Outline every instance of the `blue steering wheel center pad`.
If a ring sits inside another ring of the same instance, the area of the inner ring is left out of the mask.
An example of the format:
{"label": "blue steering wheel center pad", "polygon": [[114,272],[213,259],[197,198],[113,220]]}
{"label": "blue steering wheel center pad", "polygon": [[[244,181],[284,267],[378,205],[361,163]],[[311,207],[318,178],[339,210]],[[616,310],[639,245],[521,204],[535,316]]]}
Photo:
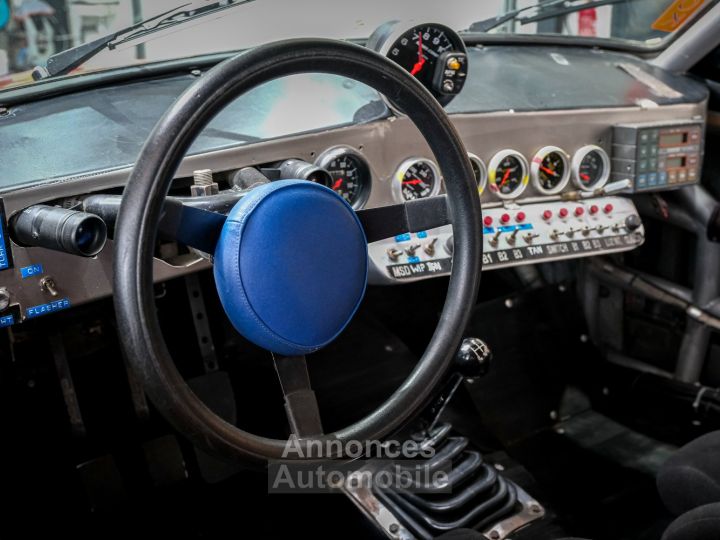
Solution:
{"label": "blue steering wheel center pad", "polygon": [[339,196],[327,187],[303,180],[282,180],[263,185],[254,189],[233,207],[223,227],[215,252],[214,276],[221,303],[235,328],[250,341],[273,352],[289,356],[311,353],[330,343],[339,335],[350,321],[361,303],[367,284],[368,263],[367,242],[363,229],[353,209]]}

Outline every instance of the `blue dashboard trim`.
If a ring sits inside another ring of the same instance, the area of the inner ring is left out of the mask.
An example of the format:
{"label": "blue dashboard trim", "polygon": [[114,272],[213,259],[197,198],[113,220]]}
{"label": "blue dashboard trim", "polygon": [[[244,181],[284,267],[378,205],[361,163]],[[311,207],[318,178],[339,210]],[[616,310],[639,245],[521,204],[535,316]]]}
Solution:
{"label": "blue dashboard trim", "polygon": [[50,314],[59,311],[71,308],[71,302],[67,297],[56,301],[31,307],[26,309],[26,318],[31,319]]}

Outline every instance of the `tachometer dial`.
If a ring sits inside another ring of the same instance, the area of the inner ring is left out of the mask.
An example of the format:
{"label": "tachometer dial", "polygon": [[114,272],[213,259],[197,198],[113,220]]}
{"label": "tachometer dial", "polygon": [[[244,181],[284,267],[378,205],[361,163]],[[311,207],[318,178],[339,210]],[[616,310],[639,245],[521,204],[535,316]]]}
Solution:
{"label": "tachometer dial", "polygon": [[343,146],[330,149],[322,153],[315,162],[318,166],[328,171],[332,179],[329,187],[355,208],[361,207],[367,200],[371,187],[371,175],[368,163],[357,151],[349,147]]}
{"label": "tachometer dial", "polygon": [[437,194],[440,189],[440,173],[436,164],[430,160],[419,158],[411,158],[402,163],[395,174],[392,183],[392,190],[395,197],[399,202],[404,202],[416,199],[425,198]]}
{"label": "tachometer dial", "polygon": [[444,106],[461,91],[467,77],[467,56],[464,43],[458,34],[446,26],[435,24],[424,24],[408,26],[394,20],[379,27],[368,39],[367,46],[386,56],[401,66],[422,83]]}
{"label": "tachometer dial", "polygon": [[487,170],[485,165],[483,161],[477,156],[469,152],[468,154],[478,188],[478,192],[481,196],[486,188],[487,180]]}
{"label": "tachometer dial", "polygon": [[557,194],[565,187],[569,179],[570,173],[570,169],[568,163],[568,157],[564,151],[556,146],[547,146],[540,149],[533,158],[531,164],[531,175],[536,189],[544,194]]}
{"label": "tachometer dial", "polygon": [[579,149],[575,154],[572,161],[573,181],[579,188],[588,191],[592,191],[605,185],[610,175],[610,161],[608,155],[601,147],[594,145],[588,145]]}
{"label": "tachometer dial", "polygon": [[489,189],[499,197],[503,199],[512,199],[518,197],[525,189],[529,181],[528,170],[528,165],[526,159],[517,151],[508,149],[497,153],[491,160],[488,167],[488,175]]}

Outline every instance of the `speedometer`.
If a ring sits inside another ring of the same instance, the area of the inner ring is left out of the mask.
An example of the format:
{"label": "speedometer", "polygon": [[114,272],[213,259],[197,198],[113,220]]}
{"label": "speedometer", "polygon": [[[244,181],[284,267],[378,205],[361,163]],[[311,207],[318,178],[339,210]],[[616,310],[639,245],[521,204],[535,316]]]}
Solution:
{"label": "speedometer", "polygon": [[417,199],[425,198],[437,194],[440,190],[440,173],[436,164],[428,159],[418,158],[412,158],[403,162],[398,168],[394,176],[392,183],[392,191],[395,198],[399,202],[404,202]]}
{"label": "speedometer", "polygon": [[420,81],[436,98],[443,105],[449,103],[451,99],[461,91],[467,76],[467,56],[464,43],[458,34],[446,26],[435,24],[423,24],[408,26],[394,20],[378,28],[369,38],[367,46],[386,56],[401,66]]}
{"label": "speedometer", "polygon": [[371,176],[369,164],[360,153],[352,148],[344,146],[329,149],[322,153],[315,162],[317,166],[328,171],[332,179],[329,187],[340,196],[354,208],[361,208],[368,198],[371,186]]}

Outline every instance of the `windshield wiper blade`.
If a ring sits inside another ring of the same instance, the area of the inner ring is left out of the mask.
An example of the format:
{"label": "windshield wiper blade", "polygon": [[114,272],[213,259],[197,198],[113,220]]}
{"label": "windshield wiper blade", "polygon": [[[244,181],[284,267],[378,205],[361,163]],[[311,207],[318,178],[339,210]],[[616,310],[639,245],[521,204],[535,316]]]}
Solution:
{"label": "windshield wiper blade", "polygon": [[51,56],[47,61],[45,66],[39,66],[34,69],[32,74],[34,81],[67,74],[106,49],[111,50],[125,43],[136,40],[160,31],[221,12],[228,9],[249,3],[256,0],[221,0],[212,4],[192,9],[187,9],[192,3],[186,3],[166,12],[142,21],[87,43],[66,50]]}
{"label": "windshield wiper blade", "polygon": [[531,5],[509,11],[500,15],[472,23],[469,28],[469,32],[487,32],[507,22],[517,19],[519,15],[530,10],[564,3],[568,0],[549,0],[551,1]]}
{"label": "windshield wiper blade", "polygon": [[605,5],[609,5],[626,2],[629,0],[590,0],[585,3],[577,5],[569,5],[554,9],[553,10],[543,11],[535,15],[519,18],[518,21],[522,25],[540,21],[561,16],[591,8],[600,7]]}
{"label": "windshield wiper blade", "polygon": [[[614,4],[629,1],[627,0],[583,0],[583,3],[577,3],[582,0],[552,0],[544,2],[538,3],[511,11],[498,16],[473,23],[469,28],[469,32],[486,32],[503,24],[512,20],[516,20],[522,25],[540,21],[557,17],[591,8]],[[520,17],[521,14],[534,9],[538,10],[538,13],[530,16]],[[546,9],[558,5],[562,6],[554,9]]]}

